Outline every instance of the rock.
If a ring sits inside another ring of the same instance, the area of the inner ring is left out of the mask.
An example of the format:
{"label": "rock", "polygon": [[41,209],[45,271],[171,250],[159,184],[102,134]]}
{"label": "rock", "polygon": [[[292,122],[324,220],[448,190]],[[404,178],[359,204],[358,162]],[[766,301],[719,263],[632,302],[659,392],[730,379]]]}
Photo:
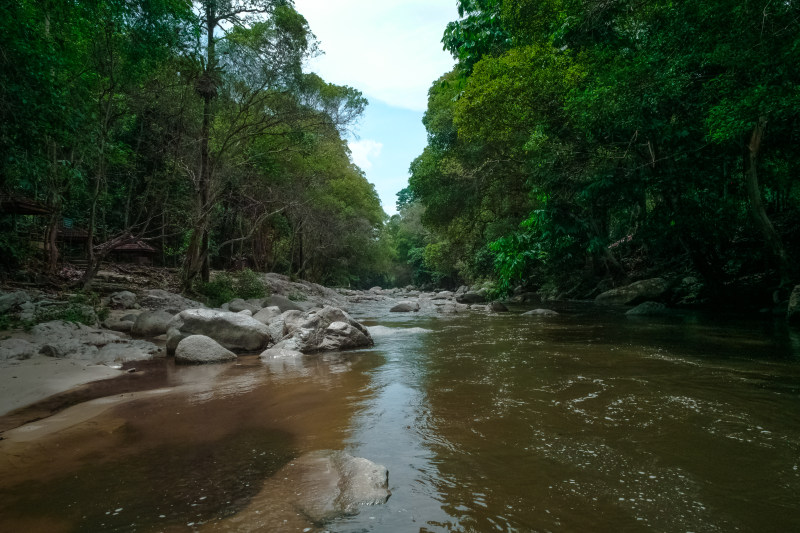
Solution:
{"label": "rock", "polygon": [[639,281],[632,284],[607,291],[599,295],[595,298],[595,302],[601,304],[635,305],[644,301],[657,299],[663,295],[668,289],[668,284],[663,278],[653,278]]}
{"label": "rock", "polygon": [[201,335],[190,335],[180,341],[175,350],[175,359],[176,363],[192,364],[204,364],[226,362],[236,360],[236,355],[232,352],[221,345],[211,338]]}
{"label": "rock", "polygon": [[539,294],[531,292],[523,292],[513,296],[511,299],[512,302],[519,303],[537,303],[541,302],[541,298]]}
{"label": "rock", "polygon": [[286,348],[280,343],[270,348],[269,348],[260,354],[260,358],[265,359],[292,358],[298,357],[302,357],[303,353],[298,351]]}
{"label": "rock", "polygon": [[376,464],[364,458],[357,458],[343,452],[323,450],[310,453],[292,461],[277,477],[292,479],[292,485],[297,487],[294,507],[314,523],[322,523],[340,516],[358,514],[361,506],[384,504],[392,494],[388,489],[388,471],[384,466]]}
{"label": "rock", "polygon": [[5,313],[22,304],[31,301],[30,295],[24,291],[14,291],[16,292],[7,293],[0,295],[0,314]]}
{"label": "rock", "polygon": [[382,291],[383,289],[379,286],[375,286],[371,288],[370,288],[368,292],[374,293],[378,293]]}
{"label": "rock", "polygon": [[669,314],[669,309],[663,303],[648,301],[640,304],[624,313],[628,316],[655,316]]}
{"label": "rock", "polygon": [[184,310],[191,309],[205,308],[206,306],[201,303],[170,292],[159,289],[150,289],[142,292],[139,296],[139,303],[142,308],[153,310],[161,309],[176,314]]}
{"label": "rock", "polygon": [[481,294],[478,292],[469,291],[461,294],[456,293],[456,300],[458,303],[469,304],[477,304],[486,302],[485,293]]}
{"label": "rock", "polygon": [[170,322],[173,318],[175,314],[162,310],[157,311],[145,311],[138,315],[131,329],[131,335],[138,337],[155,337],[166,333]]}
{"label": "rock", "polygon": [[256,300],[246,301],[240,298],[229,302],[228,306],[228,310],[236,313],[240,312],[244,310],[249,310],[253,314],[258,312],[262,309],[261,300]]}
{"label": "rock", "polygon": [[306,353],[310,353],[327,350],[335,350],[360,347],[372,346],[374,343],[366,327],[351,318],[347,313],[340,309],[327,306],[322,309],[307,312],[300,319],[283,315],[285,336],[282,344],[285,348]]}
{"label": "rock", "polygon": [[508,309],[502,302],[498,301],[492,301],[488,306],[489,310],[493,312],[508,312]]}
{"label": "rock", "polygon": [[129,340],[123,339],[114,333],[89,327],[84,325],[61,321],[51,321],[34,326],[31,331],[34,343],[40,347],[39,353],[50,357],[78,359],[98,362],[128,361],[133,360],[149,359],[160,351],[158,347],[152,343],[140,340]]}
{"label": "rock", "polygon": [[456,304],[455,304],[448,303],[440,307],[437,307],[437,311],[443,314],[456,314],[459,312],[458,308]]}
{"label": "rock", "polygon": [[390,312],[414,312],[419,311],[420,307],[419,308],[419,303],[415,302],[405,301],[401,301],[390,309]]}
{"label": "rock", "polygon": [[455,296],[453,292],[449,291],[442,291],[435,294],[430,298],[433,300],[449,300],[454,298]]}
{"label": "rock", "polygon": [[251,317],[253,316],[253,312],[249,309],[245,309],[243,310],[238,312],[237,314],[243,315],[246,316]]}
{"label": "rock", "polygon": [[227,349],[236,352],[254,352],[263,350],[271,340],[269,328],[265,325],[251,317],[235,313],[206,309],[191,309],[183,311],[174,317],[170,323],[167,333],[167,349],[169,353],[175,350],[180,340],[191,335],[203,335],[211,338]]}
{"label": "rock", "polygon": [[790,297],[786,315],[789,324],[796,325],[800,325],[800,284],[794,287]]}
{"label": "rock", "polygon": [[0,341],[0,361],[9,360],[23,360],[35,356],[39,351],[40,347],[35,344],[19,338],[12,338]]}
{"label": "rock", "polygon": [[[303,300],[302,303],[295,303],[295,307],[282,308],[282,312],[289,309],[296,309],[299,307],[305,310],[313,306],[320,307],[326,306],[341,307],[347,305],[347,300],[341,295],[334,290],[317,284],[302,280],[292,281],[289,277],[273,273],[264,274],[265,283],[270,287],[272,295],[290,296]],[[273,304],[264,303],[265,307]]]}
{"label": "rock", "polygon": [[273,320],[281,315],[280,307],[274,306],[270,306],[262,309],[252,316],[253,318],[265,324],[269,324]]}
{"label": "rock", "polygon": [[524,316],[557,316],[560,314],[555,311],[547,309],[536,309],[529,311],[522,314]]}
{"label": "rock", "polygon": [[133,292],[127,291],[121,291],[112,294],[109,298],[109,306],[114,309],[131,309],[137,304],[137,297]]}
{"label": "rock", "polygon": [[281,312],[292,310],[301,311],[305,311],[305,309],[299,305],[294,302],[283,296],[278,295],[274,295],[269,297],[264,300],[264,307],[278,307]]}
{"label": "rock", "polygon": [[102,323],[104,328],[119,332],[130,333],[134,324],[135,320],[112,319],[108,319]]}

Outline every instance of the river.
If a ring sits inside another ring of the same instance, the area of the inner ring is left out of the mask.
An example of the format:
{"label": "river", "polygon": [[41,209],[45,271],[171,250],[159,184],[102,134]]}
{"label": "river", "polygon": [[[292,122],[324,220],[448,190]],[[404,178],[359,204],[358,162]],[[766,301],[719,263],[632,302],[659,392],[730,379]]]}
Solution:
{"label": "river", "polygon": [[[140,366],[132,385],[23,428],[0,444],[0,531],[231,531],[230,518],[259,512],[271,531],[394,532],[581,531],[752,532],[800,531],[800,335],[773,319],[695,314],[632,320],[619,311],[585,304],[559,304],[556,318],[477,314],[446,316],[391,314],[383,306],[361,307],[353,315],[370,326],[377,344],[372,349],[264,363],[254,356],[243,356],[236,364],[180,368],[165,360]],[[323,524],[310,523],[284,504],[279,470],[299,454],[322,449],[340,449],[387,466],[392,496],[384,506],[365,507],[358,515]],[[237,530],[252,529],[240,521]]]}

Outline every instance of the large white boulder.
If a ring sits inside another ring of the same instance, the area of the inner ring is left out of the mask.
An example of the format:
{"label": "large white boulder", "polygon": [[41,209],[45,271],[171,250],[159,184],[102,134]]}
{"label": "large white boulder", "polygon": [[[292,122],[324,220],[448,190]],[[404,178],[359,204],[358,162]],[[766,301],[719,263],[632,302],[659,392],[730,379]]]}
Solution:
{"label": "large white boulder", "polygon": [[191,309],[183,311],[174,317],[169,325],[167,333],[167,349],[170,353],[174,351],[181,340],[191,335],[203,335],[211,338],[227,349],[236,352],[259,352],[268,346],[271,340],[270,331],[266,325],[249,316],[230,312],[207,309]]}
{"label": "large white boulder", "polygon": [[211,338],[201,335],[191,335],[180,341],[176,348],[175,355],[175,361],[178,363],[193,364],[206,364],[232,361],[236,359],[236,355],[232,352],[221,345]]}

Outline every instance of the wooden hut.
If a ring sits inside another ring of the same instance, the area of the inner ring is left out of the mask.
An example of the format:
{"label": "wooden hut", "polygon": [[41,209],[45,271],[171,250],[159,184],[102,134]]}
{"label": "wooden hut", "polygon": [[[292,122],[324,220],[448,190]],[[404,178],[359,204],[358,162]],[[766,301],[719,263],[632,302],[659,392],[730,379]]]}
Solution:
{"label": "wooden hut", "polygon": [[154,256],[157,252],[157,250],[142,240],[138,239],[115,247],[111,254],[112,259],[119,262],[132,263],[142,265],[152,265]]}

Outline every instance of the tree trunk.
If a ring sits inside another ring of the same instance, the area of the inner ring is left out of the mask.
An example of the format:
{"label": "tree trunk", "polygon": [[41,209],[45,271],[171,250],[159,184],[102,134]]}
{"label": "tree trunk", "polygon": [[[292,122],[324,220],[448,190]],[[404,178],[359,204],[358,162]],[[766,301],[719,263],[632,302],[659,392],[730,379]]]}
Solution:
{"label": "tree trunk", "polygon": [[205,7],[207,42],[207,56],[204,70],[198,82],[196,89],[203,99],[203,118],[200,136],[200,154],[196,210],[195,225],[192,232],[183,271],[182,285],[184,290],[190,289],[193,281],[199,274],[206,283],[209,279],[208,249],[209,241],[210,209],[211,188],[212,180],[210,149],[210,130],[213,119],[212,103],[216,93],[216,87],[214,70],[216,65],[214,32],[217,22],[214,2],[206,2]]}
{"label": "tree trunk", "polygon": [[764,134],[766,129],[767,121],[765,117],[760,117],[750,136],[749,140],[746,144],[743,156],[743,169],[746,187],[752,215],[756,224],[778,264],[779,271],[782,287],[788,286],[791,280],[791,267],[787,253],[781,239],[770,220],[766,212],[759,187],[757,170],[758,164],[758,159]]}

